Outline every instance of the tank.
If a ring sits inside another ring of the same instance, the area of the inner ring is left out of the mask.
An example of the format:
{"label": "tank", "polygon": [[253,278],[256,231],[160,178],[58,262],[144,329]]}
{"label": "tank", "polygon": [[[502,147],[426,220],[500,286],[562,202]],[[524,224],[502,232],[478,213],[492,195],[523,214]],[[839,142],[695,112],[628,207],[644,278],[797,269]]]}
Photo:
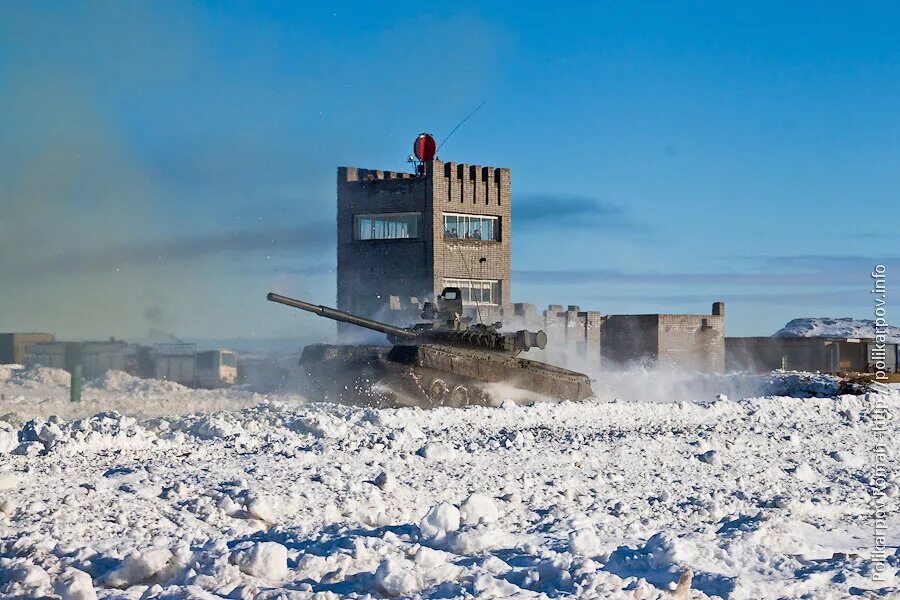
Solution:
{"label": "tank", "polygon": [[538,361],[521,358],[520,354],[534,348],[544,348],[549,340],[543,331],[501,332],[502,323],[488,324],[472,323],[471,318],[463,317],[462,295],[460,288],[445,288],[434,303],[425,303],[421,322],[406,328],[396,326],[269,292],[268,300],[310,312],[323,317],[383,333],[391,345],[349,345],[315,344],[304,347],[300,361],[308,391],[327,400],[375,406],[463,406],[471,404],[491,404],[509,397],[519,400],[582,400],[592,396],[591,381],[587,375]]}

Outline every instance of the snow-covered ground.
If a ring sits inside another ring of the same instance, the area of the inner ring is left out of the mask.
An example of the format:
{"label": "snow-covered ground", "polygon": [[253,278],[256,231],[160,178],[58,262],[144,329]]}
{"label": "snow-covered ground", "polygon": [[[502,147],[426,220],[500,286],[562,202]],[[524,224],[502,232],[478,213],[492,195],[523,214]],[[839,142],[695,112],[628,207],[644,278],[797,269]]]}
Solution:
{"label": "snow-covered ground", "polygon": [[69,402],[69,388],[70,376],[66,371],[42,367],[26,369],[16,365],[0,365],[0,419],[19,421],[54,415],[67,419],[89,416],[112,409],[124,414],[136,417],[146,417],[183,414],[201,411],[232,410],[254,406],[268,397],[248,390],[234,389],[196,390],[173,382],[139,378],[120,371],[111,371],[101,378],[84,383],[81,403]]}
{"label": "snow-covered ground", "polygon": [[[848,338],[873,338],[876,334],[875,321],[849,318],[826,318],[800,318],[791,320],[780,330],[773,335],[777,337],[825,337]],[[887,326],[887,342],[892,343],[900,343],[900,327]]]}
{"label": "snow-covered ground", "polygon": [[[763,380],[700,378],[699,383],[646,373],[644,398],[639,375],[617,382],[590,402],[453,409],[371,409],[307,402],[297,395],[263,396],[248,390],[198,391],[113,373],[87,387],[81,405],[67,403],[64,375],[53,371],[0,370],[0,431],[0,597],[125,598],[294,598],[346,596],[672,598],[827,598],[900,595],[897,452],[900,438],[898,419],[876,422],[875,403],[900,415],[900,393],[895,386],[866,396],[837,395],[837,380],[824,376],[779,373]],[[887,558],[880,573],[874,559],[873,497],[887,493]],[[874,443],[886,444],[888,478],[875,483]],[[715,398],[716,387],[732,396]],[[765,394],[749,398],[743,389]]]}

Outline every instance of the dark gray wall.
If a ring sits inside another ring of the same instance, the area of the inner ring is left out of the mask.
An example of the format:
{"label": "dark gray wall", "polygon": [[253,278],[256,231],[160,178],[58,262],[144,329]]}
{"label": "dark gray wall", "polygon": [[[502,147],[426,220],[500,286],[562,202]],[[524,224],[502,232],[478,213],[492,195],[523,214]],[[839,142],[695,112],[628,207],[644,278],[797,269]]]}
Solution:
{"label": "dark gray wall", "polygon": [[604,367],[635,362],[655,361],[657,356],[658,342],[658,315],[610,315],[605,319],[601,328],[601,340],[600,344],[602,360]]}

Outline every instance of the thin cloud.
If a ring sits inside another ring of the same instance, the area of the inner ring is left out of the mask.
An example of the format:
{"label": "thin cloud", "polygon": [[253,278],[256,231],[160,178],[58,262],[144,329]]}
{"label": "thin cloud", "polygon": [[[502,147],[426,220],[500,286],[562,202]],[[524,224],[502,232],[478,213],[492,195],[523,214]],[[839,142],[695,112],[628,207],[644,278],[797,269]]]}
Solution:
{"label": "thin cloud", "polygon": [[229,254],[246,254],[267,251],[272,253],[303,251],[314,253],[333,246],[335,242],[333,224],[323,223],[309,223],[301,227],[290,227],[242,230],[193,235],[170,239],[145,241],[132,244],[113,244],[97,250],[60,254],[22,264],[11,271],[14,276],[33,278],[64,273],[92,273],[124,268],[166,263],[173,261],[189,261]]}
{"label": "thin cloud", "polygon": [[850,269],[863,273],[872,268],[877,264],[893,264],[900,263],[900,256],[885,255],[880,257],[866,257],[855,255],[782,255],[751,259],[769,266],[780,268],[798,268],[813,269],[823,271],[834,271],[838,269]]}
{"label": "thin cloud", "polygon": [[872,268],[877,264],[891,265],[900,263],[900,257],[888,256],[878,259],[866,257],[843,255],[784,255],[759,258],[747,257],[735,257],[746,270],[739,271],[689,272],[633,272],[613,269],[531,270],[512,270],[516,282],[570,285],[608,284],[675,285],[767,286],[787,288],[798,287],[825,287],[832,289],[843,286],[866,286]]}
{"label": "thin cloud", "polygon": [[592,285],[600,283],[632,283],[644,285],[682,285],[687,284],[777,286],[821,286],[847,282],[847,276],[836,277],[831,274],[819,272],[789,273],[754,272],[715,272],[705,273],[677,272],[673,273],[651,272],[628,272],[612,269],[583,269],[579,270],[514,270],[512,276],[515,282],[572,285]]}
{"label": "thin cloud", "polygon": [[534,193],[517,195],[513,204],[513,218],[517,227],[526,227],[539,224],[562,228],[573,229],[589,227],[593,228],[639,230],[649,230],[648,226],[634,221],[621,207],[588,196],[559,194],[539,194]]}
{"label": "thin cloud", "polygon": [[818,292],[784,293],[774,292],[770,293],[758,292],[717,294],[713,293],[701,294],[675,294],[671,295],[659,294],[598,294],[589,297],[593,300],[611,302],[624,301],[631,302],[652,303],[668,307],[675,305],[700,304],[718,301],[753,304],[788,306],[804,305],[802,306],[841,307],[857,304],[868,295],[865,290],[849,289],[843,289],[822,293]]}

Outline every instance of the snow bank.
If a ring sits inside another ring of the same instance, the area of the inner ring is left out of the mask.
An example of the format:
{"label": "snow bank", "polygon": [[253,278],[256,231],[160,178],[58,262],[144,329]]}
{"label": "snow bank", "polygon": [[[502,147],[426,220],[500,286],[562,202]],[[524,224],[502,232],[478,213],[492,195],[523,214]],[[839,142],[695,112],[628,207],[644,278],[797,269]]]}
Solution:
{"label": "snow bank", "polygon": [[5,383],[9,381],[13,375],[24,368],[22,365],[14,364],[0,364],[0,383]]}
{"label": "snow bank", "polygon": [[[144,417],[181,415],[196,412],[239,410],[278,396],[266,396],[241,388],[206,390],[194,390],[173,382],[138,378],[121,371],[109,371],[101,377],[85,382],[81,403],[72,403],[69,399],[70,375],[62,370],[41,367],[26,369],[4,365],[0,367],[0,419],[24,421],[37,417],[44,418],[54,415],[67,419],[86,418],[100,412],[114,410],[126,415]],[[292,396],[286,399],[294,403],[304,401],[300,396]]]}
{"label": "snow bank", "polygon": [[144,397],[151,396],[161,396],[173,394],[182,394],[191,393],[191,389],[172,381],[139,378],[123,371],[107,371],[104,375],[89,382],[86,387],[97,390],[122,393]]}
{"label": "snow bank", "polygon": [[70,374],[64,370],[39,366],[25,369],[17,365],[3,365],[0,369],[0,382],[11,386],[20,387],[27,390],[32,390],[40,388],[47,388],[56,389],[69,387],[71,380]]}

